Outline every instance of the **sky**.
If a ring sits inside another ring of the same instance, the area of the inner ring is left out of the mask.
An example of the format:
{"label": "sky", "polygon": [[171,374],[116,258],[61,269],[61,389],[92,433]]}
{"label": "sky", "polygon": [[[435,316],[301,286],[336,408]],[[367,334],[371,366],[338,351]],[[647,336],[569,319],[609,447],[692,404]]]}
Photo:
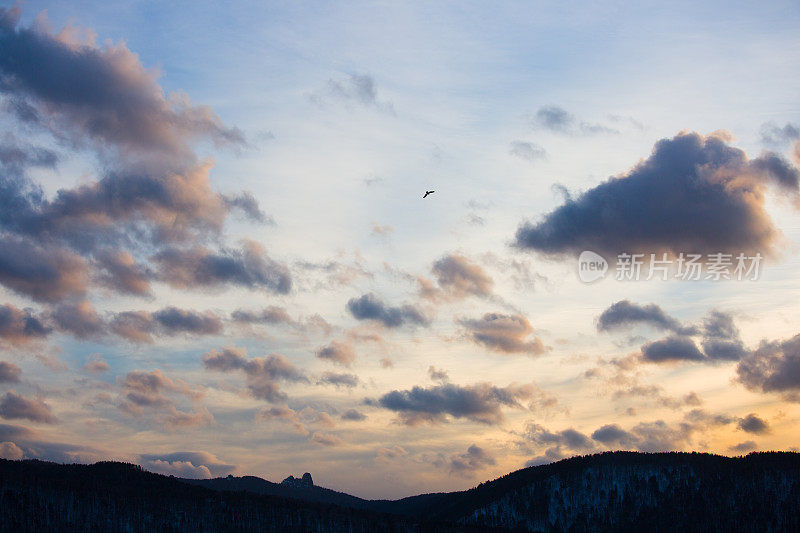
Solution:
{"label": "sky", "polygon": [[800,6],[795,2],[620,3],[466,2],[383,3],[379,2],[27,2],[4,6],[0,21],[0,457],[70,461],[126,460],[155,472],[185,477],[257,475],[273,481],[310,472],[317,484],[367,498],[397,498],[419,493],[465,489],[523,467],[605,450],[698,451],[730,455],[795,448],[800,436],[800,177]]}

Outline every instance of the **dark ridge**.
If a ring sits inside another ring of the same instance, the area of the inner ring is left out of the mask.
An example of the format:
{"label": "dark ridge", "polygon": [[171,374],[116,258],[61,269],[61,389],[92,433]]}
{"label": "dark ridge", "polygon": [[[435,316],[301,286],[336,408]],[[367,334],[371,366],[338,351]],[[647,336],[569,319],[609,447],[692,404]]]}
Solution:
{"label": "dark ridge", "polygon": [[274,483],[252,476],[186,480],[149,473],[134,465],[106,462],[89,465],[63,465],[38,461],[0,461],[0,531],[347,531],[428,532],[471,531],[720,531],[800,531],[800,454],[789,452],[767,452],[732,458],[702,453],[666,453],[608,452],[589,456],[578,456],[551,464],[525,468],[466,491],[413,496],[399,500],[368,500],[305,483]]}
{"label": "dark ridge", "polygon": [[46,531],[73,532],[214,532],[218,531],[273,532],[339,532],[368,533],[378,531],[439,533],[485,531],[483,527],[446,524],[339,506],[250,493],[245,491],[215,491],[189,484],[178,479],[144,471],[141,467],[127,463],[101,462],[91,465],[67,465],[35,460],[10,461],[0,459],[0,532]]}

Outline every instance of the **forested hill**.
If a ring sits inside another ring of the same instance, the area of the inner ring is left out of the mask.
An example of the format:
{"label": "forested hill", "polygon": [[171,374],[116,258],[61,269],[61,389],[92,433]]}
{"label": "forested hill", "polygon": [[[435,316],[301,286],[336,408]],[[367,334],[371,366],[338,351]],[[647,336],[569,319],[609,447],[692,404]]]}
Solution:
{"label": "forested hill", "polygon": [[231,477],[197,483],[145,472],[137,466],[118,463],[98,463],[94,465],[62,465],[37,461],[0,461],[0,529],[6,531],[54,530],[67,531],[443,531],[645,531],[800,531],[800,454],[784,452],[756,453],[737,458],[693,453],[664,453],[608,452],[520,470],[467,491],[416,496],[395,501],[362,499],[318,487],[303,492],[288,484],[276,484],[253,477]]}
{"label": "forested hill", "polygon": [[321,504],[244,492],[216,491],[188,484],[177,479],[147,472],[135,465],[112,462],[102,462],[91,465],[64,465],[34,460],[12,461],[0,459],[0,531],[12,533],[34,531],[83,532],[195,532],[235,531],[252,532],[350,532],[354,533],[391,532],[428,532],[437,533],[485,531],[484,527],[455,526],[327,504]]}

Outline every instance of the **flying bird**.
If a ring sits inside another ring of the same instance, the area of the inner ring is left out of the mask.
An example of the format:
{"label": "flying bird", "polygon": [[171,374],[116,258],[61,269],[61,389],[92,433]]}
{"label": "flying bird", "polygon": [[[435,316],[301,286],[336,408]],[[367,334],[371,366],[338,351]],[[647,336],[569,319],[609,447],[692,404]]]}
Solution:
{"label": "flying bird", "polygon": [[425,198],[429,195],[435,192],[436,191],[430,190],[432,191],[426,191],[423,197],[423,199]]}

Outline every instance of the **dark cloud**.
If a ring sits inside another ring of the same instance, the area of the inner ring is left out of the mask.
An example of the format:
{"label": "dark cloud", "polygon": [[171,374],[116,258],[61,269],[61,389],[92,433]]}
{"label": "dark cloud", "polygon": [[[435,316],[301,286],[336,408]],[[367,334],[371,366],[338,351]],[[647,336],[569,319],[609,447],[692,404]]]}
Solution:
{"label": "dark cloud", "polygon": [[791,142],[800,138],[800,127],[787,122],[783,127],[779,126],[773,122],[767,122],[762,125],[760,130],[761,142],[765,144],[779,147],[788,145]]}
{"label": "dark cloud", "polygon": [[800,188],[800,171],[784,158],[777,154],[769,152],[764,152],[759,158],[752,161],[753,167],[758,170],[769,176],[781,187],[791,192],[797,193]]}
{"label": "dark cloud", "polygon": [[141,416],[146,412],[155,414],[159,423],[163,424],[164,428],[170,431],[184,429],[190,427],[205,426],[213,422],[213,417],[207,409],[203,408],[190,412],[178,410],[176,403],[181,396],[195,403],[205,393],[200,389],[192,387],[181,379],[172,379],[157,369],[149,372],[136,370],[128,373],[120,382],[122,390],[122,402],[118,407],[124,412],[137,416]]}
{"label": "dark cloud", "polygon": [[253,397],[272,402],[284,401],[287,395],[280,390],[280,381],[288,381],[292,382],[307,381],[304,375],[284,356],[280,354],[271,354],[265,357],[248,358],[245,348],[228,347],[208,352],[203,356],[203,364],[206,369],[223,372],[242,371],[245,375],[246,386]]}
{"label": "dark cloud", "polygon": [[171,475],[184,478],[200,479],[225,476],[236,470],[236,465],[227,464],[209,452],[175,452],[167,454],[143,454],[139,456],[139,464],[147,470],[165,475]]}
{"label": "dark cloud", "polygon": [[350,343],[339,341],[331,341],[329,344],[317,350],[316,355],[318,358],[330,361],[334,363],[349,367],[352,365],[356,358],[356,353]]}
{"label": "dark cloud", "polygon": [[152,334],[156,332],[157,326],[150,313],[143,311],[127,311],[116,313],[110,323],[111,330],[117,335],[133,342],[138,342],[153,343]]}
{"label": "dark cloud", "polygon": [[99,251],[95,256],[97,271],[97,278],[100,283],[118,292],[143,296],[151,294],[150,280],[154,275],[147,266],[139,264],[128,251],[107,249]]}
{"label": "dark cloud", "polygon": [[207,335],[220,333],[223,327],[222,322],[217,316],[210,312],[201,313],[172,307],[167,307],[152,314],[152,318],[169,334],[184,333]]}
{"label": "dark cloud", "polygon": [[321,105],[333,99],[338,100],[346,104],[357,104],[366,107],[371,107],[394,115],[394,109],[391,102],[378,100],[376,81],[371,76],[363,74],[351,74],[346,78],[339,80],[329,79],[325,89],[310,95],[311,101]]}
{"label": "dark cloud", "polygon": [[244,191],[234,196],[230,196],[222,195],[224,201],[229,208],[234,208],[238,209],[250,219],[263,224],[274,224],[274,220],[263,212],[254,196],[249,192]]}
{"label": "dark cloud", "polygon": [[435,381],[439,381],[444,383],[449,381],[449,376],[446,371],[441,369],[437,369],[433,366],[429,366],[428,370],[428,374],[431,379]]}
{"label": "dark cloud", "polygon": [[199,399],[203,392],[192,388],[181,379],[171,379],[160,370],[157,369],[149,372],[136,370],[127,373],[121,383],[126,402],[125,409],[130,412],[140,413],[142,407],[162,407],[172,405],[172,401],[165,395],[169,393],[175,393],[183,395],[191,399]]}
{"label": "dark cloud", "polygon": [[341,415],[342,420],[353,421],[363,421],[368,417],[356,409],[349,409]]}
{"label": "dark cloud", "polygon": [[347,302],[347,308],[354,318],[361,320],[375,320],[390,328],[400,327],[406,324],[426,326],[430,324],[430,319],[426,316],[422,310],[412,305],[405,305],[397,307],[392,307],[388,306],[374,294],[365,294],[360,297],[351,299]]}
{"label": "dark cloud", "polygon": [[775,173],[774,154],[763,154],[760,158],[749,161],[743,151],[727,144],[727,137],[721,134],[702,136],[696,133],[681,133],[673,138],[659,140],[649,157],[627,172],[611,178],[550,212],[539,222],[522,224],[516,235],[516,246],[552,255],[560,255],[590,250],[614,256],[622,252],[667,253],[770,253],[777,233],[764,207],[765,186],[772,181],[787,185],[786,173]]}
{"label": "dark cloud", "polygon": [[532,162],[546,157],[546,152],[544,148],[537,144],[525,141],[514,141],[510,144],[509,153],[514,156],[527,161]]}
{"label": "dark cloud", "polygon": [[0,305],[0,339],[14,346],[24,345],[32,341],[45,338],[50,333],[50,328],[46,327],[40,318],[35,316],[31,310],[27,309],[19,309],[11,305]]}
{"label": "dark cloud", "polygon": [[642,346],[641,353],[643,359],[652,362],[661,362],[685,360],[692,361],[701,361],[705,359],[705,355],[698,349],[694,341],[688,337],[671,336],[664,339],[648,343]]}
{"label": "dark cloud", "polygon": [[468,447],[465,453],[452,455],[448,463],[450,472],[460,475],[467,475],[471,476],[475,475],[477,470],[480,470],[488,466],[492,466],[496,464],[496,459],[489,453],[482,448],[474,444]]}
{"label": "dark cloud", "polygon": [[784,393],[788,398],[800,402],[800,334],[787,340],[781,341],[764,342],[754,351],[740,361],[737,367],[738,378],[748,389],[768,393],[773,392]]}
{"label": "dark cloud", "polygon": [[77,302],[72,302],[59,304],[50,314],[50,318],[58,329],[69,333],[79,339],[86,339],[100,337],[105,331],[105,323],[88,301],[84,300]]}
{"label": "dark cloud", "polygon": [[707,357],[714,360],[739,361],[750,353],[741,340],[739,331],[734,323],[733,318],[729,313],[713,310],[704,319],[702,328],[703,332],[702,347]]}
{"label": "dark cloud", "polygon": [[563,134],[572,135],[591,135],[605,133],[619,133],[619,131],[601,124],[591,123],[583,121],[579,121],[575,116],[560,107],[552,105],[548,105],[540,108],[531,119],[531,125],[538,129],[544,129]]}
{"label": "dark cloud", "polygon": [[749,441],[745,441],[733,446],[729,447],[729,451],[736,453],[743,454],[748,453],[754,451],[759,447],[757,445],[754,441],[750,440]]}
{"label": "dark cloud", "polygon": [[19,395],[12,391],[8,391],[0,400],[0,416],[7,419],[27,419],[36,422],[51,424],[56,422],[56,418],[52,414],[50,407],[42,399],[29,399]]}
{"label": "dark cloud", "polygon": [[338,436],[330,434],[324,433],[316,432],[312,434],[311,441],[324,446],[331,447],[339,446],[345,444]]}
{"label": "dark cloud", "polygon": [[682,334],[694,334],[697,328],[685,327],[676,319],[670,316],[656,304],[640,305],[633,303],[628,300],[622,300],[613,304],[602,313],[598,319],[597,326],[598,331],[608,331],[632,326],[641,323],[647,324],[656,328]]}
{"label": "dark cloud", "polygon": [[767,422],[759,417],[754,413],[750,413],[745,417],[738,420],[738,427],[746,432],[756,434],[762,434],[769,433],[770,429]]}
{"label": "dark cloud", "polygon": [[493,351],[504,353],[523,353],[531,355],[539,355],[544,353],[547,349],[539,338],[533,335],[533,327],[524,316],[517,314],[508,315],[496,313],[486,313],[479,319],[459,319],[458,323],[465,328],[468,336],[472,341]]}
{"label": "dark cloud", "polygon": [[294,322],[286,310],[283,308],[275,306],[269,306],[258,311],[251,311],[239,309],[231,313],[231,319],[236,322],[245,323],[278,324],[290,324]]}
{"label": "dark cloud", "polygon": [[[75,32],[52,33],[45,24],[20,26],[21,8],[0,9],[0,91],[4,104],[2,112],[25,124],[19,129],[32,137],[51,136],[58,144],[77,153],[89,148],[99,161],[98,175],[75,187],[61,189],[49,197],[25,170],[32,166],[52,167],[58,162],[55,153],[8,134],[0,141],[0,274],[0,284],[37,301],[50,303],[84,296],[88,278],[121,293],[149,295],[152,273],[140,263],[144,254],[174,251],[178,242],[182,249],[195,250],[198,242],[219,237],[229,210],[240,209],[252,218],[267,221],[252,195],[245,193],[223,196],[213,191],[208,180],[212,162],[199,160],[192,147],[198,141],[213,141],[216,145],[243,146],[244,138],[238,130],[226,127],[210,107],[193,105],[184,94],[166,94],[157,83],[158,73],[145,68],[123,44],[96,45],[92,39],[80,40]],[[225,282],[286,292],[291,285],[287,270],[251,248],[243,251],[217,254],[216,270],[195,282],[212,284]],[[225,257],[240,264],[220,264]]]}
{"label": "dark cloud", "polygon": [[442,257],[433,264],[432,271],[439,287],[434,286],[430,281],[424,278],[418,278],[421,288],[421,296],[433,300],[457,300],[472,296],[487,298],[492,296],[493,280],[481,267],[462,255],[456,254],[450,254]]}
{"label": "dark cloud", "polygon": [[41,302],[57,302],[67,297],[82,296],[86,289],[88,278],[88,266],[81,257],[65,249],[54,247],[44,248],[19,238],[7,236],[0,236],[0,283],[16,292]]}
{"label": "dark cloud", "polygon": [[357,375],[346,373],[338,373],[327,371],[320,376],[317,384],[328,384],[340,387],[352,388],[357,386],[361,382]]}
{"label": "dark cloud", "polygon": [[593,449],[595,445],[590,438],[573,428],[569,428],[561,431],[553,432],[538,424],[532,423],[527,426],[525,434],[526,438],[535,443],[541,445],[561,447],[574,451],[585,451]]}
{"label": "dark cloud", "polygon": [[497,387],[487,383],[463,386],[446,383],[426,388],[416,386],[409,390],[395,390],[385,394],[376,401],[368,400],[369,404],[376,405],[398,413],[401,421],[408,425],[416,425],[424,422],[433,423],[442,423],[448,421],[447,416],[458,419],[463,418],[485,424],[501,424],[505,418],[502,412],[502,407],[523,408],[519,401],[531,399],[537,391],[534,385],[510,385],[504,388]]}
{"label": "dark cloud", "polygon": [[591,438],[607,446],[613,446],[632,447],[636,441],[636,437],[616,424],[610,424],[600,427],[591,434]]}
{"label": "dark cloud", "polygon": [[19,382],[21,372],[20,368],[16,364],[4,361],[0,361],[0,383],[15,383]]}
{"label": "dark cloud", "polygon": [[6,133],[3,139],[0,139],[0,163],[4,167],[3,171],[9,171],[19,173],[28,167],[36,167],[55,168],[58,161],[58,157],[56,153],[49,149],[20,142],[16,140],[12,134]]}
{"label": "dark cloud", "polygon": [[242,250],[225,250],[219,253],[214,253],[205,248],[197,247],[188,250],[173,248],[165,249],[153,258],[159,266],[159,277],[173,286],[184,288],[191,288],[201,286],[213,286],[228,283],[254,289],[265,289],[276,294],[285,294],[291,291],[292,285],[291,276],[287,267],[274,261],[265,255],[263,250],[257,243],[250,241],[245,243]]}
{"label": "dark cloud", "polygon": [[209,107],[192,107],[185,97],[166,96],[158,85],[155,73],[146,70],[124,45],[108,45],[103,48],[48,33],[39,26],[28,28],[19,27],[20,7],[0,11],[0,71],[3,77],[2,91],[35,109],[38,115],[58,124],[63,135],[87,137],[98,144],[108,143],[125,149],[185,154],[189,149],[187,143],[192,137],[205,136],[220,142],[241,143],[243,139],[239,131],[225,128]]}

